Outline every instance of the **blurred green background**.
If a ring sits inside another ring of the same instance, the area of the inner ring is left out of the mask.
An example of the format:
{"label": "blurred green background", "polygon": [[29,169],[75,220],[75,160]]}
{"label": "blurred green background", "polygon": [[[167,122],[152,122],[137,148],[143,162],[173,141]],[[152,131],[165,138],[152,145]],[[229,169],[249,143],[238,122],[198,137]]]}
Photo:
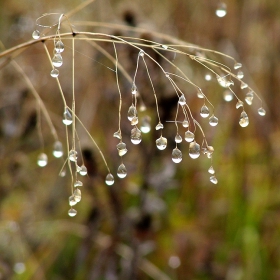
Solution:
{"label": "blurred green background", "polygon": [[[175,145],[171,140],[163,153],[156,150],[154,142],[158,135],[155,130],[146,135],[139,146],[133,147],[129,143],[130,125],[123,126],[129,153],[124,159],[129,173],[125,180],[116,179],[115,185],[109,188],[104,183],[106,172],[98,153],[80,126],[77,125],[83,156],[90,175],[83,179],[82,200],[76,207],[78,213],[75,218],[68,217],[68,200],[71,190],[71,179],[68,173],[64,178],[57,176],[64,161],[51,158],[53,139],[44,119],[41,120],[45,151],[49,156],[49,164],[44,168],[37,167],[36,160],[43,147],[36,129],[38,106],[23,80],[11,65],[2,66],[0,76],[0,279],[182,279],[224,279],[229,280],[280,279],[280,130],[279,61],[280,51],[280,10],[278,1],[244,0],[227,1],[227,15],[221,19],[214,14],[220,1],[168,0],[133,1],[97,0],[70,18],[72,22],[84,20],[114,23],[145,28],[167,34],[186,41],[231,55],[243,64],[244,80],[262,97],[267,114],[261,118],[257,113],[260,104],[256,99],[251,107],[245,106],[251,122],[246,129],[238,125],[240,112],[235,107],[235,101],[228,103],[223,100],[223,89],[213,81],[207,82],[202,79],[207,71],[190,63],[185,71],[198,83],[215,106],[220,125],[214,128],[201,121],[209,143],[215,148],[213,163],[219,182],[216,186],[209,182],[209,161],[203,157],[193,160],[189,158],[186,143],[180,146],[184,154],[184,160],[176,166],[171,160],[171,152]],[[110,61],[84,42],[77,42],[76,71],[77,113],[103,150],[114,173],[120,163],[115,147],[118,142],[111,135],[117,130],[118,96],[114,73],[104,66],[115,67]],[[0,0],[0,38],[6,49],[30,40],[36,18],[47,12],[66,13],[83,1],[36,1]],[[29,48],[16,58],[40,95],[54,123],[61,141],[65,141],[65,130],[61,122],[63,107],[57,86],[49,76],[50,66],[40,43]],[[177,109],[169,90],[158,76],[157,70],[150,66],[160,101],[160,112],[165,120],[171,119]],[[143,64],[139,74],[144,94],[147,110],[156,126],[154,102]],[[132,77],[135,70],[135,54],[127,48],[117,46],[120,59]],[[67,101],[71,102],[71,65],[66,58],[60,76]],[[192,110],[198,111],[202,104],[191,87],[186,87],[186,96]],[[166,124],[164,135],[170,139],[176,135],[174,124]],[[116,28],[109,30],[101,27],[102,32],[127,36],[131,34]],[[121,89],[128,94],[131,85],[120,75]],[[137,35],[141,38],[156,40],[148,31]],[[102,47],[112,53],[112,46],[102,42]],[[124,97],[124,108],[128,108],[131,99]],[[236,93],[243,99],[244,92],[235,86]],[[72,53],[66,46],[65,57]],[[83,26],[75,25],[76,30],[83,30]],[[179,57],[174,62],[180,63]]]}

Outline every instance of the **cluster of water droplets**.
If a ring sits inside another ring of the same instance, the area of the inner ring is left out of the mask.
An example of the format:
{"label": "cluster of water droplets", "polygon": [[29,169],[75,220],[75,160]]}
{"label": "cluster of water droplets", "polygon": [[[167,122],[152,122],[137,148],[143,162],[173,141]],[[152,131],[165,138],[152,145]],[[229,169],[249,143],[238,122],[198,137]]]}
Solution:
{"label": "cluster of water droplets", "polygon": [[61,67],[63,63],[63,59],[61,54],[64,50],[64,45],[60,38],[58,38],[60,39],[56,41],[55,39],[54,44],[54,55],[52,59],[52,62],[53,68],[50,73],[51,77],[56,78],[59,76],[59,71],[57,68]]}

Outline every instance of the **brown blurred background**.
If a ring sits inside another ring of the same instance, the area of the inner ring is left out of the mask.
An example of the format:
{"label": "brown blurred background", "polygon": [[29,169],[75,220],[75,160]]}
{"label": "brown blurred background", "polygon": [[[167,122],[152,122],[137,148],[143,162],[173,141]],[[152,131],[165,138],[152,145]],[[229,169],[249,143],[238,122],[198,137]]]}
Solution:
{"label": "brown blurred background", "polygon": [[[221,19],[214,14],[220,1],[168,0],[133,1],[97,0],[71,18],[71,22],[86,20],[119,24],[161,32],[182,40],[231,55],[243,64],[244,80],[262,97],[267,114],[262,118],[256,113],[261,103],[255,98],[252,106],[245,106],[251,123],[246,129],[238,125],[240,111],[235,109],[235,101],[228,103],[223,100],[223,89],[213,80],[207,82],[203,78],[207,71],[191,62],[184,68],[193,81],[197,82],[215,106],[219,125],[213,129],[203,119],[201,122],[210,145],[215,147],[213,162],[219,182],[216,186],[209,182],[209,161],[202,156],[194,161],[189,158],[186,142],[180,145],[184,158],[177,166],[171,160],[171,152],[175,145],[173,140],[176,133],[173,123],[165,123],[164,136],[170,140],[166,150],[159,153],[154,144],[159,132],[153,130],[144,136],[140,146],[133,146],[129,139],[131,126],[126,120],[126,111],[130,105],[130,83],[120,74],[121,89],[124,95],[123,131],[129,152],[124,158],[128,173],[127,179],[119,180],[115,175],[115,185],[109,188],[103,183],[107,172],[98,153],[81,127],[77,125],[84,160],[90,175],[83,179],[82,200],[76,207],[78,213],[75,218],[68,217],[68,200],[71,190],[71,179],[69,173],[63,178],[58,175],[64,161],[52,158],[53,138],[43,117],[41,121],[45,152],[49,155],[49,164],[43,169],[36,164],[38,154],[42,151],[42,145],[36,129],[38,105],[21,77],[10,64],[1,69],[0,78],[0,279],[212,279],[240,280],[263,279],[280,279],[280,175],[279,87],[280,10],[278,1],[245,0],[241,1],[227,1],[227,15]],[[102,149],[114,174],[120,162],[116,149],[117,140],[111,136],[117,130],[118,96],[114,73],[106,67],[114,68],[113,64],[94,48],[83,41],[77,41],[75,90],[77,94],[76,112]],[[0,0],[0,38],[6,49],[30,40],[36,18],[47,12],[67,13],[82,1],[36,1]],[[23,69],[40,95],[53,121],[61,141],[65,142],[65,129],[61,122],[63,104],[56,84],[49,74],[51,67],[40,43],[27,49],[15,59]],[[161,115],[164,121],[174,119],[177,102],[171,87],[166,85],[155,66],[148,63],[158,95]],[[143,64],[139,69],[138,77],[147,109],[146,113],[152,117],[152,126],[156,125],[155,103]],[[64,66],[60,69],[60,77],[67,102],[71,102],[71,81],[70,42],[66,42]],[[117,46],[119,58],[132,78],[135,70],[137,53],[125,46]],[[202,103],[191,86],[186,86],[185,93],[191,108],[197,114]],[[130,32],[119,29],[91,28],[75,25],[74,29],[106,32],[117,35],[130,36]],[[140,38],[158,41],[149,31],[134,34]],[[113,54],[112,43],[100,43],[101,47]],[[245,92],[234,86],[236,92],[243,101]],[[185,61],[176,56],[173,63],[183,65]],[[165,61],[155,56],[164,67],[168,67]],[[230,61],[221,59],[222,63],[232,65]],[[50,51],[53,45],[50,41],[47,45]]]}

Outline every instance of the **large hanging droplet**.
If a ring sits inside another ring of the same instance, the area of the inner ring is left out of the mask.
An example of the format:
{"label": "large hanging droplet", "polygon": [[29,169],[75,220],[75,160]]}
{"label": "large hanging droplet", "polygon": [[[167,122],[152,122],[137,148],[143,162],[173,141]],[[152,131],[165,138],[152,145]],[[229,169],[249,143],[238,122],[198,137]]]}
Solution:
{"label": "large hanging droplet", "polygon": [[247,84],[243,82],[242,82],[240,87],[242,88],[240,89],[244,89],[248,87],[248,84]]}
{"label": "large hanging droplet", "polygon": [[122,132],[118,131],[114,133],[113,136],[114,137],[120,139],[121,139],[121,133]]}
{"label": "large hanging droplet", "polygon": [[77,161],[77,151],[76,151],[72,149],[69,151],[69,160],[75,162]]}
{"label": "large hanging droplet", "polygon": [[251,91],[249,91],[246,95],[245,100],[248,105],[252,105],[253,100],[254,96],[253,92]]}
{"label": "large hanging droplet", "polygon": [[62,53],[64,50],[64,45],[62,41],[60,40],[58,41],[57,41],[55,45],[55,49],[56,53]]}
{"label": "large hanging droplet", "polygon": [[77,212],[75,209],[71,208],[68,212],[68,214],[71,218],[72,217],[76,216]]}
{"label": "large hanging droplet", "polygon": [[52,63],[54,67],[61,67],[63,63],[63,60],[61,55],[56,53],[52,59]]}
{"label": "large hanging droplet", "polygon": [[223,94],[223,97],[226,102],[229,102],[233,100],[233,93],[229,90],[225,90]]}
{"label": "large hanging droplet", "polygon": [[266,114],[266,113],[265,109],[261,107],[261,108],[258,109],[258,114],[261,116],[265,116]]}
{"label": "large hanging droplet", "polygon": [[229,80],[226,79],[226,77],[218,76],[217,75],[217,80],[220,85],[225,88],[227,88],[232,85],[233,85],[233,81]]}
{"label": "large hanging droplet", "polygon": [[122,164],[118,167],[117,174],[119,178],[125,178],[127,176],[127,172],[126,168],[124,164]]}
{"label": "large hanging droplet", "polygon": [[182,106],[186,104],[186,99],[184,95],[182,94],[179,98],[179,104]]}
{"label": "large hanging droplet", "polygon": [[208,117],[209,115],[209,111],[208,107],[204,104],[201,108],[200,113],[200,115],[204,118]]}
{"label": "large hanging droplet", "polygon": [[140,130],[144,133],[146,133],[150,132],[151,128],[150,121],[150,117],[148,116],[146,116],[142,118]]}
{"label": "large hanging droplet", "polygon": [[32,36],[34,40],[35,38],[35,40],[40,38],[40,32],[38,30],[34,30],[36,31],[33,31]]}
{"label": "large hanging droplet", "polygon": [[176,163],[178,163],[182,161],[182,153],[178,148],[174,148],[176,149],[173,149],[172,154],[172,161]]}
{"label": "large hanging droplet", "polygon": [[227,13],[227,7],[225,3],[221,2],[218,4],[218,6],[216,10],[216,15],[221,18],[222,17],[224,17]]}
{"label": "large hanging droplet", "polygon": [[234,64],[234,69],[236,70],[242,67],[242,64],[237,62]]}
{"label": "large hanging droplet", "polygon": [[241,111],[243,112],[241,113],[239,123],[241,127],[247,127],[249,124],[249,120],[248,116],[245,111]]}
{"label": "large hanging droplet", "polygon": [[135,84],[135,83],[132,84],[131,93],[134,95],[136,95],[138,90],[137,89],[136,85]]}
{"label": "large hanging droplet", "polygon": [[188,130],[188,131],[185,132],[185,140],[188,142],[192,142],[194,139],[194,133],[192,133],[192,132]]}
{"label": "large hanging droplet", "polygon": [[208,170],[208,173],[211,174],[215,174],[215,171],[212,165]]}
{"label": "large hanging droplet", "polygon": [[80,168],[79,174],[82,176],[86,176],[87,174],[87,169],[85,165],[82,165]]}
{"label": "large hanging droplet", "polygon": [[217,178],[215,176],[211,176],[210,178],[210,182],[214,183],[212,184],[217,184],[218,182]]}
{"label": "large hanging droplet", "polygon": [[243,102],[241,100],[237,100],[239,101],[236,103],[236,109],[237,109],[243,106]]}
{"label": "large hanging droplet", "polygon": [[83,183],[81,181],[77,180],[74,184],[74,186],[75,188],[83,186]]}
{"label": "large hanging droplet", "polygon": [[126,148],[126,144],[122,142],[120,142],[117,146],[117,148],[119,156],[122,156],[126,154],[128,150]]}
{"label": "large hanging droplet", "polygon": [[175,142],[177,143],[181,143],[182,142],[182,138],[177,132],[177,135],[175,137]]}
{"label": "large hanging droplet", "polygon": [[109,184],[109,186],[114,184],[114,178],[112,174],[110,173],[106,176],[105,181],[105,182],[108,186]]}
{"label": "large hanging droplet", "polygon": [[185,118],[182,124],[184,128],[185,126],[186,128],[189,127],[189,122],[187,118]]}
{"label": "large hanging droplet", "polygon": [[127,116],[129,121],[133,121],[131,120],[135,117],[137,117],[137,110],[135,106],[134,105],[133,103],[129,108],[128,111]]}
{"label": "large hanging droplet", "polygon": [[54,157],[59,158],[63,156],[63,147],[61,142],[60,141],[56,141],[54,144],[53,153]]}
{"label": "large hanging droplet", "polygon": [[213,115],[209,118],[209,124],[212,126],[216,126],[218,123],[218,118]]}
{"label": "large hanging droplet", "polygon": [[77,203],[81,201],[81,193],[80,189],[76,188],[73,194],[74,198],[76,202]]}
{"label": "large hanging droplet", "polygon": [[63,115],[64,117],[65,118],[61,121],[66,125],[71,125],[73,121],[72,116],[72,115],[68,109],[69,108],[66,108]]}
{"label": "large hanging droplet", "polygon": [[242,71],[238,71],[237,76],[237,78],[241,79],[244,78],[244,73]]}
{"label": "large hanging droplet", "polygon": [[71,195],[69,198],[69,205],[72,206],[76,205],[77,203],[75,199],[74,195]]}
{"label": "large hanging droplet", "polygon": [[156,145],[159,150],[164,150],[167,146],[167,140],[166,138],[161,136],[161,137],[156,140]]}
{"label": "large hanging droplet", "polygon": [[160,121],[155,128],[157,130],[163,129],[164,126],[163,125]]}
{"label": "large hanging droplet", "polygon": [[136,127],[134,127],[131,131],[131,142],[136,145],[140,143],[142,139],[142,135],[140,130]]}
{"label": "large hanging droplet", "polygon": [[200,155],[200,145],[194,141],[195,142],[191,142],[189,146],[189,156],[193,159],[195,159],[199,157]]}
{"label": "large hanging droplet", "polygon": [[58,70],[54,68],[50,73],[51,77],[56,78],[59,76],[59,70]]}
{"label": "large hanging droplet", "polygon": [[213,153],[214,153],[214,148],[211,146],[207,146],[205,150],[205,152],[208,158],[211,158]]}
{"label": "large hanging droplet", "polygon": [[40,153],[42,154],[39,154],[37,161],[38,166],[43,167],[45,167],[46,166],[48,162],[48,158],[46,154],[44,153]]}
{"label": "large hanging droplet", "polygon": [[201,92],[203,91],[198,91],[197,93],[197,97],[201,99],[205,98],[205,95]]}

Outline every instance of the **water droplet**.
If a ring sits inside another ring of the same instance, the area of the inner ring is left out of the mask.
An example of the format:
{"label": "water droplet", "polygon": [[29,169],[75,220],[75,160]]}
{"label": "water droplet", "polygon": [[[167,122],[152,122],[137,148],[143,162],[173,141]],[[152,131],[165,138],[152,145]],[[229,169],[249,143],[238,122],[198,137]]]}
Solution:
{"label": "water droplet", "polygon": [[193,159],[195,159],[199,157],[200,155],[200,145],[194,141],[195,142],[191,142],[189,146],[189,156]]}
{"label": "water droplet", "polygon": [[217,178],[215,176],[211,176],[210,178],[210,182],[214,183],[212,184],[217,184],[218,182]]}
{"label": "water droplet", "polygon": [[[15,272],[15,273],[20,274],[21,274],[25,272],[26,268],[25,264],[21,262],[16,262],[18,263],[15,263],[13,268]],[[17,278],[16,276],[15,278]]]}
{"label": "water droplet", "polygon": [[35,40],[40,38],[40,32],[38,30],[34,30],[36,31],[33,31],[32,36],[34,40],[35,38]]}
{"label": "water droplet", "polygon": [[237,76],[237,78],[241,79],[244,78],[244,73],[242,71],[238,71]]}
{"label": "water droplet", "polygon": [[114,178],[112,174],[110,173],[106,176],[105,181],[105,182],[108,186],[109,184],[109,186],[114,184]]}
{"label": "water droplet", "polygon": [[167,140],[166,138],[161,136],[161,137],[156,140],[156,145],[159,150],[164,150],[167,146]]}
{"label": "water droplet", "polygon": [[114,137],[120,139],[121,139],[121,133],[122,132],[118,131],[114,133],[113,136]]}
{"label": "water droplet", "polygon": [[155,128],[157,130],[163,129],[163,127],[164,127],[162,123],[159,122]]}
{"label": "water droplet", "polygon": [[136,145],[140,143],[142,139],[141,131],[136,127],[134,127],[131,131],[131,142]]}
{"label": "water droplet", "polygon": [[68,212],[68,214],[71,218],[72,217],[76,216],[77,212],[75,209],[71,208]]}
{"label": "water droplet", "polygon": [[61,121],[66,125],[71,125],[73,121],[72,116],[72,115],[68,109],[69,108],[66,108],[63,115],[64,117],[65,118]]}
{"label": "water droplet", "polygon": [[56,141],[54,144],[53,153],[54,157],[59,158],[63,156],[63,147],[61,142],[60,141]]}
{"label": "water droplet", "polygon": [[52,63],[54,67],[61,67],[63,63],[63,60],[61,55],[56,53],[52,59]]}
{"label": "water droplet", "polygon": [[226,4],[221,2],[222,3],[219,3],[217,8],[216,11],[216,15],[219,17],[224,17],[227,13],[227,8]]}
{"label": "water droplet", "polygon": [[56,53],[62,53],[64,50],[64,45],[62,41],[60,40],[58,41],[57,41],[55,45],[55,49]]}
{"label": "water droplet", "polygon": [[69,198],[69,205],[72,206],[76,205],[77,203],[75,199],[74,195],[71,195]]}
{"label": "water droplet", "polygon": [[236,70],[242,67],[242,64],[237,62],[234,64],[234,69]]}
{"label": "water droplet", "polygon": [[77,151],[76,151],[72,149],[69,151],[69,160],[75,162],[76,162],[77,158]]}
{"label": "water droplet", "polygon": [[210,81],[212,78],[211,74],[206,74],[205,76],[205,80],[208,81]]}
{"label": "water droplet", "polygon": [[218,118],[213,115],[209,118],[209,124],[212,126],[216,126],[218,123]]}
{"label": "water droplet", "polygon": [[241,111],[243,112],[241,113],[239,123],[241,127],[247,127],[249,124],[249,120],[248,116],[245,111]]}
{"label": "water droplet", "polygon": [[150,117],[148,116],[144,116],[142,119],[141,123],[141,127],[140,128],[143,133],[147,133],[150,132],[151,128],[150,121]]}
{"label": "water droplet", "polygon": [[205,105],[204,104],[201,108],[200,113],[200,115],[204,118],[205,118],[209,116],[209,110],[207,106]]}
{"label": "water droplet", "polygon": [[85,165],[82,165],[80,168],[79,174],[82,176],[88,175],[87,174],[87,169]]}
{"label": "water droplet", "polygon": [[81,201],[81,193],[80,189],[76,188],[74,191],[73,195],[76,202],[77,203]]}
{"label": "water droplet", "polygon": [[178,163],[182,161],[182,153],[178,148],[174,148],[176,149],[173,149],[172,154],[172,161],[176,163]]}
{"label": "water droplet", "polygon": [[58,70],[54,68],[50,73],[51,77],[56,78],[59,76],[59,70]]}
{"label": "water droplet", "polygon": [[136,85],[135,84],[135,83],[132,84],[131,93],[134,95],[136,95],[138,90],[137,89]]}
{"label": "water droplet", "polygon": [[182,106],[186,104],[186,99],[184,95],[181,95],[179,98],[179,104]]}
{"label": "water droplet", "polygon": [[227,80],[226,77],[218,76],[217,75],[217,80],[220,85],[225,88],[229,87],[229,86],[233,85],[233,81]]}
{"label": "water droplet", "polygon": [[177,143],[181,143],[182,142],[182,138],[178,133],[175,137],[175,142]]}
{"label": "water droplet", "polygon": [[209,173],[211,174],[215,174],[215,171],[212,165],[208,170]]}
{"label": "water droplet", "polygon": [[133,103],[129,108],[128,111],[127,116],[129,121],[133,121],[131,120],[135,117],[137,117],[137,110],[135,106],[134,105]]}
{"label": "water droplet", "polygon": [[117,146],[117,148],[119,156],[122,156],[126,154],[128,150],[126,148],[126,144],[122,142],[120,142]]}
{"label": "water droplet", "polygon": [[197,97],[201,99],[205,98],[204,94],[200,91],[197,92]]}
{"label": "water droplet", "polygon": [[131,125],[137,125],[138,123],[138,117],[134,116],[131,121]]}
{"label": "water droplet", "polygon": [[266,114],[266,113],[265,109],[261,107],[261,108],[258,109],[258,114],[261,116],[265,116]]}
{"label": "water droplet", "polygon": [[60,177],[65,177],[66,173],[66,170],[64,169],[62,170],[61,171],[59,174]]}
{"label": "water droplet", "polygon": [[46,154],[44,153],[40,153],[42,154],[39,154],[37,161],[38,166],[43,167],[45,167],[46,166],[48,162],[48,158]]}
{"label": "water droplet", "polygon": [[162,45],[163,50],[164,49],[168,49],[168,46],[166,45]]}
{"label": "water droplet", "polygon": [[208,158],[211,158],[213,153],[214,153],[214,148],[211,146],[207,146],[205,150],[205,152]]}
{"label": "water droplet", "polygon": [[186,128],[189,127],[189,122],[187,118],[185,118],[182,124],[184,128],[185,126]]}
{"label": "water droplet", "polygon": [[145,54],[143,50],[140,50],[139,55],[139,56],[144,57]]}
{"label": "water droplet", "polygon": [[248,87],[248,85],[246,83],[242,82],[241,85],[241,89],[244,89]]}
{"label": "water droplet", "polygon": [[83,186],[83,183],[80,181],[78,180],[74,183],[74,187],[79,187]]}
{"label": "water droplet", "polygon": [[185,141],[190,142],[192,142],[194,139],[194,133],[192,133],[192,132],[188,130],[188,131],[185,132]]}
{"label": "water droplet", "polygon": [[246,94],[245,100],[248,105],[252,105],[253,100],[254,96],[254,93],[251,91],[250,91],[247,93]]}
{"label": "water droplet", "polygon": [[236,109],[241,108],[239,107],[243,107],[243,102],[241,100],[238,100],[237,104],[236,102]]}
{"label": "water droplet", "polygon": [[127,176],[127,172],[126,168],[124,164],[122,164],[118,167],[117,174],[119,178],[125,178]]}
{"label": "water droplet", "polygon": [[226,102],[229,102],[233,100],[233,93],[229,90],[225,90],[223,94],[223,97]]}

